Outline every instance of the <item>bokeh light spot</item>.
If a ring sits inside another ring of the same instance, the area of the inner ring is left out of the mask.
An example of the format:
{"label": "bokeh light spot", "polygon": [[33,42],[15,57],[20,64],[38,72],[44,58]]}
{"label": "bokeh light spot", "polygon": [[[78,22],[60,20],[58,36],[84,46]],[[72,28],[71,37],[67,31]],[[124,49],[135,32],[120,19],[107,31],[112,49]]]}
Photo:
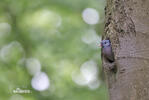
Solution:
{"label": "bokeh light spot", "polygon": [[34,75],[40,72],[41,68],[41,66],[40,61],[34,58],[28,58],[26,61],[26,65],[28,72],[32,75]]}
{"label": "bokeh light spot", "polygon": [[101,84],[100,80],[96,79],[98,80],[95,80],[89,83],[88,86],[91,90],[93,90],[97,89],[100,85]]}
{"label": "bokeh light spot", "polygon": [[0,51],[0,58],[5,62],[9,62],[18,61],[25,56],[24,50],[22,46],[19,42],[15,41],[12,42],[7,45],[4,45]]}
{"label": "bokeh light spot", "polygon": [[6,23],[0,23],[0,36],[2,36],[10,33],[11,29],[11,28],[10,24]]}
{"label": "bokeh light spot", "polygon": [[43,91],[49,88],[50,84],[50,81],[46,73],[42,72],[37,73],[32,79],[31,82],[32,87],[36,90],[39,91]]}
{"label": "bokeh light spot", "polygon": [[85,61],[87,62],[83,63],[80,69],[80,72],[74,71],[72,74],[72,80],[77,84],[81,86],[87,86],[92,90],[93,90],[97,89],[100,85],[100,80],[98,80],[98,68],[96,62],[92,61],[94,60],[88,60],[90,61]]}
{"label": "bokeh light spot", "polygon": [[96,78],[98,73],[98,71],[97,64],[93,61],[91,60],[86,62],[81,66],[81,70],[80,68],[81,72],[87,81],[90,82],[95,79],[93,78]]}
{"label": "bokeh light spot", "polygon": [[97,24],[100,18],[99,14],[97,10],[93,8],[87,8],[83,11],[82,16],[84,21],[88,24]]}
{"label": "bokeh light spot", "polygon": [[86,31],[84,35],[83,35],[81,39],[82,39],[82,40],[85,44],[89,44],[91,46],[96,49],[99,47],[101,41],[101,37],[97,35],[96,31],[92,29],[90,29]]}
{"label": "bokeh light spot", "polygon": [[16,95],[12,95],[9,100],[25,100],[24,97],[18,94],[14,94]]}
{"label": "bokeh light spot", "polygon": [[62,21],[61,16],[56,13],[51,11],[47,9],[45,9],[37,11],[32,14],[29,14],[25,19],[25,23],[29,26],[31,26],[31,28],[35,28],[46,29],[55,29],[60,26],[61,26]]}

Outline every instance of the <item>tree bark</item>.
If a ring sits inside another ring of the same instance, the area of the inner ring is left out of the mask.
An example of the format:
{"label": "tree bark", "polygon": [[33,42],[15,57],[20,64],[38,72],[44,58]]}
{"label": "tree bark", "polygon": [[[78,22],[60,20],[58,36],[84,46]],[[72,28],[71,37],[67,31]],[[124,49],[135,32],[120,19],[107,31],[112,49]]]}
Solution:
{"label": "tree bark", "polygon": [[[107,0],[107,5],[105,11],[106,14],[104,34],[103,35],[103,39],[109,38],[111,42],[115,60],[116,66],[116,73],[111,70],[105,71],[106,76],[109,90],[109,96],[110,100],[149,100],[149,0]],[[102,59],[103,67],[106,63],[110,63],[109,62],[105,61],[103,57],[102,56],[103,61]]]}

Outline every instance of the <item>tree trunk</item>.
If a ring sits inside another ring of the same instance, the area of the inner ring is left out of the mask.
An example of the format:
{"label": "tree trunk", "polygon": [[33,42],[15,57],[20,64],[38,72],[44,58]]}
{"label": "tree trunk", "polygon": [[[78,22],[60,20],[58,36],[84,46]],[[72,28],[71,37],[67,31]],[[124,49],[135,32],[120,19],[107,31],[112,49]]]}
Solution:
{"label": "tree trunk", "polygon": [[[103,35],[103,39],[108,38],[109,38],[111,42],[115,60],[116,66],[116,73],[112,70],[105,71],[106,76],[109,90],[109,96],[110,100],[149,100],[149,0],[107,0],[107,5],[105,10],[106,14],[105,27],[105,34]],[[103,62],[102,61],[103,65],[107,63],[102,56]]]}

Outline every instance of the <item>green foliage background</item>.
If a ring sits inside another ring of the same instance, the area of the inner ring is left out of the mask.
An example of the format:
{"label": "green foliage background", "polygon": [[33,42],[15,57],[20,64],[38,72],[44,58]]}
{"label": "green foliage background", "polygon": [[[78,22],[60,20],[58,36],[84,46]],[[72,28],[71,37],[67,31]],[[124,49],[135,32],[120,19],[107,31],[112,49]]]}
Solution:
{"label": "green foliage background", "polygon": [[[0,100],[108,100],[107,89],[105,86],[103,75],[101,68],[100,49],[94,44],[86,44],[82,41],[82,37],[92,30],[95,30],[99,38],[103,30],[103,21],[95,25],[89,25],[84,22],[82,17],[82,13],[85,8],[94,8],[99,12],[101,20],[104,20],[104,12],[105,0],[1,0],[0,5]],[[91,59],[94,60],[98,66],[100,85],[97,89],[92,90],[87,86],[81,86],[77,84],[73,81],[71,76],[74,71],[78,71],[83,63]],[[33,58],[40,60],[41,66],[41,71],[46,73],[50,80],[50,86],[48,90],[42,91],[37,91],[33,89],[31,85],[32,75],[30,75],[26,67],[26,59]],[[12,91],[17,88],[26,89],[32,90],[32,93],[28,94],[16,94]],[[42,13],[50,11],[46,18]],[[16,98],[12,99],[15,94]]]}

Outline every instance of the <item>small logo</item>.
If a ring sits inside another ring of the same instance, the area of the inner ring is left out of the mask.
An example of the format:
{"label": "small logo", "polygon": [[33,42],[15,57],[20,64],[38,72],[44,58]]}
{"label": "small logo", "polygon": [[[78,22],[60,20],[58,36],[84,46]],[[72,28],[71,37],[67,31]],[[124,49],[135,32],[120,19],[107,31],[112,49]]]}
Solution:
{"label": "small logo", "polygon": [[13,93],[22,94],[31,93],[31,90],[25,89],[15,88],[17,89],[13,90]]}

